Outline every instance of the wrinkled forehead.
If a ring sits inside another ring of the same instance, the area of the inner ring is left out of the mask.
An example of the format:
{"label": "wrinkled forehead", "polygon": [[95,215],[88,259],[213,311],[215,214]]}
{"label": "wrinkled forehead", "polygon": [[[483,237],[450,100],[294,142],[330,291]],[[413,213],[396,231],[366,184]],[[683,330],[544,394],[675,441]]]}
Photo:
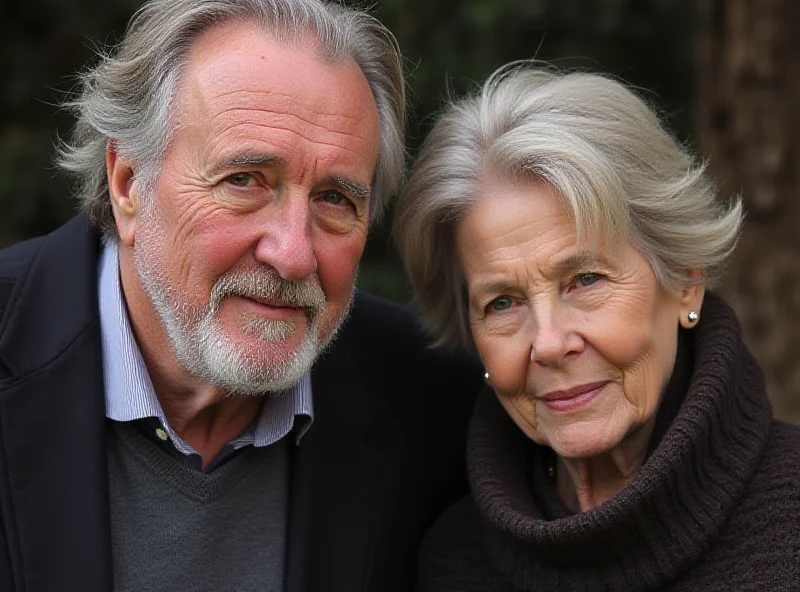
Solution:
{"label": "wrinkled forehead", "polygon": [[187,127],[195,127],[207,136],[218,136],[248,125],[249,133],[260,133],[258,129],[293,129],[303,136],[333,146],[344,144],[353,153],[370,155],[377,152],[380,139],[378,113],[368,82],[355,61],[349,58],[332,63],[321,61],[316,51],[298,43],[285,43],[264,32],[256,23],[234,21],[207,31],[198,38],[189,53],[182,74],[172,115],[179,131]]}
{"label": "wrinkled forehead", "polygon": [[[173,123],[183,124],[180,116],[195,103],[207,100],[211,94],[223,95],[244,91],[282,91],[291,101],[307,99],[308,95],[304,90],[305,86],[318,80],[322,83],[332,83],[339,79],[353,80],[351,96],[357,96],[362,89],[366,88],[372,104],[371,90],[362,72],[353,59],[342,50],[335,57],[322,50],[323,45],[313,31],[269,30],[267,26],[254,19],[232,19],[204,30],[192,41],[183,57],[170,103],[170,118]],[[322,69],[313,66],[329,66]]]}
{"label": "wrinkled forehead", "polygon": [[[207,30],[200,34],[189,49],[182,71],[181,82],[184,87],[194,82],[204,87],[214,85],[232,93],[246,84],[255,88],[278,85],[301,96],[304,85],[315,82],[329,83],[342,78],[347,78],[361,82],[369,89],[366,79],[354,59],[345,54],[333,56],[321,49],[322,45],[312,31],[289,36],[267,31],[256,22],[235,20]],[[357,84],[355,90],[362,90],[362,85]]]}

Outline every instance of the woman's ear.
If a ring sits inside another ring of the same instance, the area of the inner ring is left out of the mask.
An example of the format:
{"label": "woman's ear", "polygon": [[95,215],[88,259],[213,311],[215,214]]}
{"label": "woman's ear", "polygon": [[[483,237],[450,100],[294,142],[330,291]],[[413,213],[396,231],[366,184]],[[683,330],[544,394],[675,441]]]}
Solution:
{"label": "woman's ear", "polygon": [[117,153],[113,140],[108,143],[106,154],[107,175],[110,199],[118,233],[122,244],[131,248],[134,243],[136,223],[139,203],[139,184],[134,177],[133,163]]}
{"label": "woman's ear", "polygon": [[702,269],[693,269],[690,273],[690,282],[682,288],[680,300],[680,316],[679,321],[682,327],[689,329],[694,327],[698,322],[705,292]]}

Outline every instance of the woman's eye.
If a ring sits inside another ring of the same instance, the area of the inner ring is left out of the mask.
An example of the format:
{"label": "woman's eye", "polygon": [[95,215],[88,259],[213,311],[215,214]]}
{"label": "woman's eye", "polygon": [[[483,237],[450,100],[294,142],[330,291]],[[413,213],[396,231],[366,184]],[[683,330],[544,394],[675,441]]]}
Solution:
{"label": "woman's eye", "polygon": [[575,276],[573,283],[578,286],[583,287],[587,287],[595,283],[600,280],[602,276],[597,273],[593,273],[582,273]]}
{"label": "woman's eye", "polygon": [[226,181],[231,185],[242,188],[249,186],[254,179],[252,174],[248,173],[236,173],[227,177]]}
{"label": "woman's eye", "polygon": [[503,296],[496,298],[489,303],[489,308],[494,311],[501,311],[509,309],[512,305],[512,300],[508,297]]}

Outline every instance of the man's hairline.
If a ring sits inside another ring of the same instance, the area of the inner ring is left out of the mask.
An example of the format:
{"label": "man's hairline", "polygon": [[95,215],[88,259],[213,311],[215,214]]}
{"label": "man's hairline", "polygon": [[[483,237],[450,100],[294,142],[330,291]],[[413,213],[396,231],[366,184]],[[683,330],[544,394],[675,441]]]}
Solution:
{"label": "man's hairline", "polygon": [[[190,60],[191,54],[202,37],[212,32],[238,23],[251,26],[268,39],[285,48],[298,48],[299,52],[312,57],[324,65],[344,64],[349,61],[356,67],[367,83],[372,101],[377,104],[377,99],[364,71],[353,56],[343,52],[338,55],[327,55],[316,31],[308,30],[292,35],[283,36],[279,32],[268,30],[254,17],[247,17],[236,15],[218,23],[213,24],[199,32],[189,41],[174,72],[175,76],[168,82],[167,117],[164,127],[165,134],[163,144],[154,162],[137,163],[139,170],[145,169],[146,173],[142,180],[149,189],[148,194],[154,195],[156,184],[161,173],[166,154],[182,126],[178,114],[182,87],[185,83],[185,76]],[[370,185],[370,197],[369,202],[374,208],[374,182],[378,167],[377,161]],[[379,137],[377,158],[380,162],[382,144]],[[306,45],[301,42],[304,38],[311,39],[312,43]],[[280,24],[280,29],[288,32],[288,27]],[[115,142],[115,138],[109,138],[109,142]]]}

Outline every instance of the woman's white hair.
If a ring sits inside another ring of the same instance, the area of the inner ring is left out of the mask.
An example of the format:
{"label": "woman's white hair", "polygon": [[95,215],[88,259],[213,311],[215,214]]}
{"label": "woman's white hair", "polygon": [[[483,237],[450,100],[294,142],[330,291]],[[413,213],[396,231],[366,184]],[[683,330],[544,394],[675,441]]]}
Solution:
{"label": "woman's white hair", "polygon": [[498,69],[477,94],[448,105],[423,144],[397,208],[394,231],[399,251],[411,280],[417,304],[440,345],[472,348],[466,309],[466,288],[455,245],[455,230],[459,220],[477,198],[487,176],[545,183],[561,197],[575,219],[577,236],[592,245],[613,245],[629,239],[649,261],[660,284],[671,292],[696,281],[688,274],[700,268],[706,287],[714,288],[736,243],[744,214],[740,198],[726,205],[718,202],[715,187],[702,164],[665,130],[652,108],[623,84],[605,76],[588,73],[559,73],[530,62],[516,62]]}
{"label": "woman's white hair", "polygon": [[108,192],[105,155],[108,143],[113,140],[116,151],[137,163],[136,173],[144,188],[141,195],[148,195],[159,171],[162,157],[177,127],[173,104],[190,48],[199,35],[210,28],[234,21],[258,23],[267,34],[284,43],[314,43],[321,60],[332,63],[351,58],[362,71],[370,87],[378,112],[381,136],[371,204],[371,221],[378,220],[404,177],[405,90],[401,56],[396,41],[389,31],[371,15],[336,3],[319,0],[150,0],[132,18],[123,40],[113,54],[102,55],[98,64],[82,75],[80,93],[67,106],[76,112],[77,118],[71,141],[60,146],[58,165],[78,177],[78,196],[91,221],[112,239],[117,235]]}

